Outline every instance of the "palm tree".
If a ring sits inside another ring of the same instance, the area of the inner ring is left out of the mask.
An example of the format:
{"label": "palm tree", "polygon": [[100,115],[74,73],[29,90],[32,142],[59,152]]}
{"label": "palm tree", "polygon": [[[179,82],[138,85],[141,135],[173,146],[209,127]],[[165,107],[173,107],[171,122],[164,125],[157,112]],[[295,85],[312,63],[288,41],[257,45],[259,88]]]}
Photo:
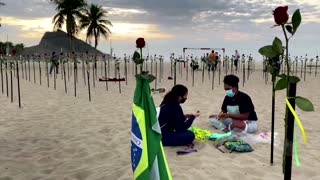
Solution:
{"label": "palm tree", "polygon": [[106,20],[107,16],[107,11],[103,9],[100,5],[91,4],[89,8],[84,10],[84,12],[83,16],[80,21],[81,24],[80,29],[84,29],[87,28],[87,30],[86,34],[87,40],[93,38],[94,38],[95,42],[94,47],[97,48],[98,42],[100,36],[104,36],[107,39],[108,36],[111,32],[108,26],[112,26],[111,22],[108,20]]}
{"label": "palm tree", "polygon": [[70,37],[70,41],[71,40],[73,36],[77,34],[79,30],[79,26],[77,23],[77,19],[80,19],[82,16],[82,12],[86,6],[88,4],[83,0],[52,0],[54,4],[56,4],[57,5],[56,10],[58,13],[53,17],[52,21],[54,24],[54,29],[56,30],[61,29],[63,24],[67,25],[66,26],[67,33]]}

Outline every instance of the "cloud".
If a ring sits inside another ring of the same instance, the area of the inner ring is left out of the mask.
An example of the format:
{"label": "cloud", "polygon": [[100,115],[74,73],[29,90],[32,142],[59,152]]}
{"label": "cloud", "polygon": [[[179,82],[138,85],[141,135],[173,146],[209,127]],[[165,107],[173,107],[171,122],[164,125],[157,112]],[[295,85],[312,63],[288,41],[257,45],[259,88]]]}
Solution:
{"label": "cloud", "polygon": [[[212,43],[228,48],[237,48],[244,43],[249,46],[243,49],[254,49],[254,46],[262,46],[270,42],[275,35],[282,37],[280,28],[269,29],[273,24],[272,11],[275,7],[281,4],[289,5],[289,14],[291,15],[295,9],[299,8],[302,15],[302,21],[301,28],[292,41],[300,43],[302,48],[311,41],[314,46],[319,39],[318,35],[320,31],[318,27],[320,23],[320,0],[201,0],[95,0],[88,0],[88,3],[100,4],[109,12],[107,18],[112,22],[114,26],[110,28],[112,32],[111,39],[121,41],[121,47],[128,47],[128,42],[139,36],[143,36],[151,40],[157,49],[165,48],[168,49],[180,49],[182,45],[195,46],[212,46]],[[55,7],[49,0],[2,0],[7,6],[0,7],[3,27],[1,28],[2,36],[6,33],[11,37],[20,38],[23,42],[35,44],[40,38],[43,32],[52,30],[51,18],[56,14]],[[85,36],[83,33],[78,36],[83,39]],[[101,47],[106,42],[101,42]],[[255,43],[250,43],[250,41],[255,41]]]}
{"label": "cloud", "polygon": [[233,31],[235,32],[225,32],[224,35],[224,39],[230,41],[237,41],[252,40],[260,38],[262,38],[262,35],[261,34],[246,32],[237,32]]}
{"label": "cloud", "polygon": [[38,18],[52,16],[53,16],[55,12],[54,8],[56,7],[48,0],[2,0],[6,5],[2,7],[1,8],[1,14],[5,16],[11,16],[23,18],[27,19],[28,18]]}
{"label": "cloud", "polygon": [[21,30],[26,31],[35,31],[40,32],[51,31],[53,26],[51,22],[51,18],[39,18],[25,19],[21,19],[16,17],[10,16],[4,16],[6,17],[2,17],[4,27],[5,25],[12,26],[16,26],[21,28]]}
{"label": "cloud", "polygon": [[161,32],[158,25],[150,24],[142,24],[126,23],[116,22],[114,23],[113,24],[113,29],[114,33],[111,35],[112,39],[121,40],[135,39],[138,37],[144,37],[150,39],[159,39],[172,38],[176,36],[174,34],[164,33]]}

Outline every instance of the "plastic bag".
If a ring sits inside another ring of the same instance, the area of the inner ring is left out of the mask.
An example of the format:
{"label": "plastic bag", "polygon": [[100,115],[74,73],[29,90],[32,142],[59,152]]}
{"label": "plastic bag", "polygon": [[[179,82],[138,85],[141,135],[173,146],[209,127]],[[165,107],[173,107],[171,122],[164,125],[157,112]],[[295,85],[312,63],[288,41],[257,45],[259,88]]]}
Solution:
{"label": "plastic bag", "polygon": [[[266,143],[270,144],[271,142],[271,133],[269,132],[262,132],[258,134],[251,134],[247,133],[242,130],[238,129],[233,129],[231,138],[237,138],[242,140],[252,145],[253,144],[262,143]],[[275,133],[274,136],[275,138],[277,135],[277,133]],[[275,144],[277,144],[276,142]]]}

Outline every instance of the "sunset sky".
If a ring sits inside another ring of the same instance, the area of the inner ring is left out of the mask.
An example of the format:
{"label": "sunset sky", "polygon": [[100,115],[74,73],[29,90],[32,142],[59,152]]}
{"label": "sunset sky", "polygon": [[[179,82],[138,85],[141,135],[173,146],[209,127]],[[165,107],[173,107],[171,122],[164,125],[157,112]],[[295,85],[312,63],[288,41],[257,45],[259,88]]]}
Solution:
{"label": "sunset sky", "polygon": [[[235,49],[238,49],[240,53],[252,54],[257,58],[261,58],[258,53],[258,49],[263,46],[271,43],[274,37],[277,36],[283,39],[283,35],[279,28],[270,28],[274,23],[272,14],[272,10],[279,5],[288,5],[290,16],[298,7],[302,15],[302,23],[300,28],[296,34],[291,40],[290,45],[290,51],[292,55],[303,55],[307,54],[312,57],[317,55],[320,50],[320,0],[314,0],[241,0],[130,0],[93,0],[88,2],[102,5],[109,12],[108,16],[113,25],[110,29],[112,32],[108,40],[101,39],[98,47],[102,52],[110,52],[110,43],[115,50],[115,54],[121,56],[125,53],[132,54],[135,49],[135,39],[138,37],[144,37],[148,44],[148,49],[144,49],[151,54],[161,54],[167,56],[171,53],[182,54],[182,47],[207,47],[218,48],[222,47],[226,48],[227,54],[233,54]],[[0,7],[0,14],[2,26],[0,29],[0,40],[5,42],[8,34],[9,41],[16,43],[23,43],[27,46],[38,44],[44,32],[53,30],[52,18],[56,13],[54,5],[48,0],[1,0],[7,5]],[[191,53],[199,55],[207,52],[205,51],[199,52],[189,51]],[[84,40],[86,36],[82,33],[76,37]]]}

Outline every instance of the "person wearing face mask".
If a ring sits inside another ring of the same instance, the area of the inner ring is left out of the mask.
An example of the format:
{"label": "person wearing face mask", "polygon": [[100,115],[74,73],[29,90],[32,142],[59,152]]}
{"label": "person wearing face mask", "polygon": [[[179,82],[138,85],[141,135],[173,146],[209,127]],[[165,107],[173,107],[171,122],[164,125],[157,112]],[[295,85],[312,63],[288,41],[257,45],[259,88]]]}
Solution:
{"label": "person wearing face mask", "polygon": [[227,75],[224,79],[224,87],[226,95],[223,102],[221,109],[221,113],[217,116],[215,115],[211,115],[210,118],[217,117],[217,119],[221,120],[225,127],[224,131],[230,131],[237,128],[244,131],[248,133],[253,133],[257,131],[257,120],[258,120],[256,112],[250,96],[243,92],[239,91],[238,82],[239,84],[239,78],[234,75]]}
{"label": "person wearing face mask", "polygon": [[188,90],[185,86],[177,84],[165,96],[160,106],[160,111],[158,119],[161,128],[162,136],[162,142],[164,146],[172,146],[191,145],[195,137],[194,133],[188,130],[188,129],[192,124],[196,117],[201,116],[199,111],[195,113],[191,114],[184,114],[180,104],[184,103],[187,99],[188,94]]}

